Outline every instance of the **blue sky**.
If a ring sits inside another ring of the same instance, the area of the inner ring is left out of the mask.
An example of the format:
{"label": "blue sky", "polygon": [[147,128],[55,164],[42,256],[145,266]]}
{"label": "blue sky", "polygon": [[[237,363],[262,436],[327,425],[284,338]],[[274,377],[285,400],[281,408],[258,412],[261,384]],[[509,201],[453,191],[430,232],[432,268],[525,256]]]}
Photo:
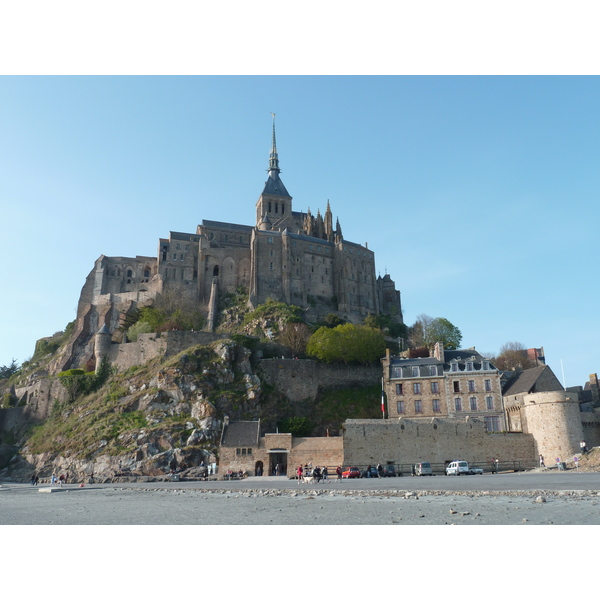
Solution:
{"label": "blue sky", "polygon": [[446,317],[462,331],[464,347],[475,346],[480,352],[496,352],[504,342],[518,341],[529,347],[544,347],[548,363],[566,385],[582,385],[600,366],[594,351],[597,334],[599,189],[600,81],[597,77],[487,76],[195,76],[116,77],[0,76],[0,192],[3,227],[2,293],[0,297],[0,365],[30,358],[37,338],[53,334],[74,319],[81,286],[98,256],[156,255],[158,239],[173,231],[193,232],[202,218],[253,224],[254,206],[265,180],[271,137],[271,112],[275,112],[281,175],[297,210],[324,211],[328,199],[347,239],[368,245],[375,253],[379,273],[389,273],[401,291],[405,320],[410,325],[420,313]]}

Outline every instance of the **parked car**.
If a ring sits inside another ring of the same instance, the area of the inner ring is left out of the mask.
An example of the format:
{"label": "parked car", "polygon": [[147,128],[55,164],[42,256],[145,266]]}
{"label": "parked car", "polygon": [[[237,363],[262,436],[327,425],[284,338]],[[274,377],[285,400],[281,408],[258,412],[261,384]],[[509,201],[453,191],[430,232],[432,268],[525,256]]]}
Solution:
{"label": "parked car", "polygon": [[355,466],[345,468],[342,472],[342,478],[359,478],[361,477],[361,473],[359,468]]}
{"label": "parked car", "polygon": [[479,467],[475,466],[470,466],[469,469],[469,474],[473,474],[474,475],[479,474],[483,474],[483,469]]}
{"label": "parked car", "polygon": [[419,462],[414,465],[413,471],[415,475],[420,476],[428,475],[431,476],[433,475],[431,464],[428,462]]}
{"label": "parked car", "polygon": [[363,471],[362,476],[364,478],[375,478],[379,477],[378,471],[376,467],[372,466],[369,467]]}
{"label": "parked car", "polygon": [[468,462],[464,461],[457,460],[449,463],[446,468],[446,475],[456,475],[458,476],[462,474],[469,475],[469,469]]}
{"label": "parked car", "polygon": [[394,465],[390,464],[391,465],[387,465],[384,467],[383,476],[386,477],[396,477],[397,475],[396,470]]}

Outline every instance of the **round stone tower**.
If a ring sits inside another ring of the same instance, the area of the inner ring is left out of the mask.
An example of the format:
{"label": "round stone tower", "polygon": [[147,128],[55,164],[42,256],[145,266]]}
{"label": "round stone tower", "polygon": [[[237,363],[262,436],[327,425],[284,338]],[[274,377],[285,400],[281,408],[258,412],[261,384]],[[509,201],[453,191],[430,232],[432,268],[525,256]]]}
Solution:
{"label": "round stone tower", "polygon": [[524,404],[523,409],[525,420],[523,431],[532,434],[535,440],[537,454],[543,454],[547,466],[554,464],[556,457],[564,462],[580,452],[579,442],[584,439],[579,406],[579,398],[577,392],[553,391],[528,394],[523,397]]}
{"label": "round stone tower", "polygon": [[109,353],[112,335],[105,323],[95,335],[95,345],[94,350],[96,362],[96,372],[97,372],[103,359],[109,357]]}

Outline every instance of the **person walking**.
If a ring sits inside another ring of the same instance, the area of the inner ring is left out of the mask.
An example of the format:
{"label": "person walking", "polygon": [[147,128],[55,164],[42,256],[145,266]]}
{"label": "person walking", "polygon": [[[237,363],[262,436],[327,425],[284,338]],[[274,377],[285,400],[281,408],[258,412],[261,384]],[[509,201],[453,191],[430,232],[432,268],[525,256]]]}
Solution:
{"label": "person walking", "polygon": [[300,465],[297,470],[297,474],[298,484],[300,484],[303,476],[303,469],[302,465]]}
{"label": "person walking", "polygon": [[539,454],[539,467],[545,467],[543,455],[541,454]]}
{"label": "person walking", "polygon": [[338,465],[337,469],[336,467],[336,472],[338,480],[339,482],[342,478],[342,469],[341,465]]}

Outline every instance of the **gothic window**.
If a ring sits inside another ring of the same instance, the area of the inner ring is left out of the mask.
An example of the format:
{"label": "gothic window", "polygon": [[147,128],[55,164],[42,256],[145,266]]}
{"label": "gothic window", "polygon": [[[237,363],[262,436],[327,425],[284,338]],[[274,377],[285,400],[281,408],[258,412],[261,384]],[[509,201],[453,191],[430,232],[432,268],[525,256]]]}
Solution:
{"label": "gothic window", "polygon": [[127,271],[127,278],[131,278],[133,275],[132,271],[133,270],[129,269]]}
{"label": "gothic window", "polygon": [[284,214],[284,208],[285,206],[282,202],[281,209],[281,214]]}
{"label": "gothic window", "polygon": [[144,268],[144,278],[149,278],[150,276],[150,269],[146,268],[145,270]]}
{"label": "gothic window", "polygon": [[275,213],[278,213],[278,203],[275,203]]}
{"label": "gothic window", "polygon": [[271,212],[272,208],[271,210],[271,202],[269,202],[268,205],[268,212]]}
{"label": "gothic window", "polygon": [[219,274],[219,266],[217,265],[215,265],[213,269],[213,276],[218,276]]}

